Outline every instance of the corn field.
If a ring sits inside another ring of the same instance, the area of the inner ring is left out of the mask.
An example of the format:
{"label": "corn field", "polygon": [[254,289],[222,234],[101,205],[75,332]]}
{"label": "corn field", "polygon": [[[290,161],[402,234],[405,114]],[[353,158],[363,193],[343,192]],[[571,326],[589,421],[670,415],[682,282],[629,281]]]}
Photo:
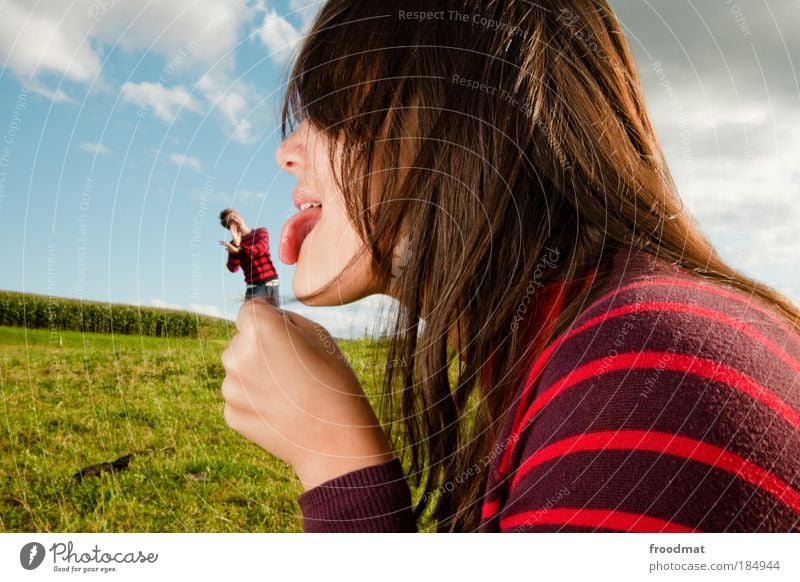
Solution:
{"label": "corn field", "polygon": [[72,331],[164,337],[228,337],[235,332],[234,324],[229,321],[182,311],[89,301],[6,291],[0,291],[0,325],[31,328],[48,329],[52,331]]}

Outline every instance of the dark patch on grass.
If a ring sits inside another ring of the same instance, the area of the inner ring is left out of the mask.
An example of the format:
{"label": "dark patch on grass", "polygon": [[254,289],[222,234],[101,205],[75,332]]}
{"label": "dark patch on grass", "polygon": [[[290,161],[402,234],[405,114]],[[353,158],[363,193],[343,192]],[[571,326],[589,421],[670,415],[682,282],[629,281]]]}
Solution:
{"label": "dark patch on grass", "polygon": [[113,473],[127,469],[131,460],[135,454],[129,453],[110,462],[105,462],[96,464],[83,468],[73,475],[73,478],[80,482],[88,477],[97,476],[105,472]]}

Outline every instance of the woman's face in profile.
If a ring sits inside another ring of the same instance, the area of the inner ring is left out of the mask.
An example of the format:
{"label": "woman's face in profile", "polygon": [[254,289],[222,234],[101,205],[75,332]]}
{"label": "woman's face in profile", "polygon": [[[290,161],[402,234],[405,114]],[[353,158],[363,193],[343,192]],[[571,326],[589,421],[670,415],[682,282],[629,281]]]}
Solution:
{"label": "woman's face in profile", "polygon": [[[296,264],[292,287],[293,293],[304,303],[310,305],[337,305],[357,300],[378,291],[369,287],[371,270],[369,254],[365,252],[346,273],[342,273],[345,266],[361,249],[362,243],[346,212],[342,193],[336,184],[330,168],[327,140],[304,120],[279,147],[275,155],[279,166],[297,178],[296,190],[286,196],[293,196],[293,202],[306,202],[321,203],[321,207],[298,210],[284,223],[280,239],[280,260],[287,264]],[[333,280],[333,284],[320,296],[307,301],[303,298],[315,292]]]}

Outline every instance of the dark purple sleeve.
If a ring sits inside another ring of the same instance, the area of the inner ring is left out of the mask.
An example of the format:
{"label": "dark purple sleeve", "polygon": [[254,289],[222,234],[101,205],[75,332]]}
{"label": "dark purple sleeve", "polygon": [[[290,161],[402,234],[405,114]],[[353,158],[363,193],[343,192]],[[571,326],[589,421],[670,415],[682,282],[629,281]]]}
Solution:
{"label": "dark purple sleeve", "polygon": [[298,499],[304,522],[304,532],[417,532],[409,488],[405,480],[399,459],[395,458],[388,462],[350,472],[325,482],[302,493]]}

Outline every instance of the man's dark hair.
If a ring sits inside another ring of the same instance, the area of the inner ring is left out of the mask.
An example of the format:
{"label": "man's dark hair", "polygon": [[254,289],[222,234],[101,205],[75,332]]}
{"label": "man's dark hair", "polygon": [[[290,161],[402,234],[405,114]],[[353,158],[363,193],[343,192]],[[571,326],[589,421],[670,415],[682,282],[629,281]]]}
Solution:
{"label": "man's dark hair", "polygon": [[235,212],[235,209],[231,208],[226,208],[220,212],[219,216],[221,224],[225,229],[229,227],[228,221],[229,215]]}

